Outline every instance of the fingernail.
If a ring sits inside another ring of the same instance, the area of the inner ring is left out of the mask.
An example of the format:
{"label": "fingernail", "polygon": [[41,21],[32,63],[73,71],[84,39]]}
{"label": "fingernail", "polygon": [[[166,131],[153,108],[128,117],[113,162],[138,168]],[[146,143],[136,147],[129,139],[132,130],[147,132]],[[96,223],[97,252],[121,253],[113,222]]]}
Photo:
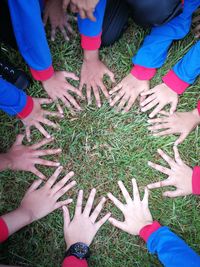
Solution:
{"label": "fingernail", "polygon": [[63,169],[63,166],[60,166],[58,169],[59,171]]}
{"label": "fingernail", "polygon": [[69,176],[73,176],[74,174],[74,172],[72,170],[69,174],[71,175]]}
{"label": "fingernail", "polygon": [[47,135],[47,138],[50,139],[52,137],[49,135]]}

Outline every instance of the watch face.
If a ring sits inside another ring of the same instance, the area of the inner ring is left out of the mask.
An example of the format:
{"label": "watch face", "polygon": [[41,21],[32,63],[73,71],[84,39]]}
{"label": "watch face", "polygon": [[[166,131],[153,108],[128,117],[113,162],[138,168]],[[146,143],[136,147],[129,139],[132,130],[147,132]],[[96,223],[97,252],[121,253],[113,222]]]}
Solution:
{"label": "watch face", "polygon": [[77,243],[73,245],[70,250],[71,250],[71,254],[72,254],[77,257],[81,259],[86,258],[88,255],[89,249],[87,245],[83,243]]}

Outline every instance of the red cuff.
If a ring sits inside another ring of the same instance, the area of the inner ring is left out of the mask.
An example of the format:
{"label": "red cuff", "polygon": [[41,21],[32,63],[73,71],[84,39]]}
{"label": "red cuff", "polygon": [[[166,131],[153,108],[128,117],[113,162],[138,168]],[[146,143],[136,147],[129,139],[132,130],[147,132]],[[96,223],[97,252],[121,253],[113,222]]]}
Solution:
{"label": "red cuff", "polygon": [[62,267],[88,267],[87,261],[84,258],[83,260],[79,259],[78,259],[74,256],[68,256],[70,257],[66,257],[63,262],[62,265]]}
{"label": "red cuff", "polygon": [[3,219],[1,217],[0,220],[0,243],[4,242],[8,237],[9,235],[9,233],[7,225]]}
{"label": "red cuff", "polygon": [[188,86],[189,88],[190,84],[180,79],[173,70],[171,70],[162,78],[164,79],[162,79],[165,84],[178,94],[182,94],[187,88]]}
{"label": "red cuff", "polygon": [[137,65],[134,65],[131,71],[131,74],[137,78],[137,79],[142,80],[149,80],[153,78],[155,76],[156,72],[156,68],[149,68]]}
{"label": "red cuff", "polygon": [[157,221],[154,221],[152,224],[144,226],[140,231],[139,234],[142,239],[146,242],[148,241],[148,239],[152,233],[158,230],[161,226]]}
{"label": "red cuff", "polygon": [[81,45],[84,50],[96,50],[100,48],[101,44],[101,34],[103,33],[101,33],[98,35],[93,37],[89,37],[81,34]]}
{"label": "red cuff", "polygon": [[54,72],[53,66],[51,65],[50,67],[45,70],[35,70],[31,68],[30,69],[31,73],[34,79],[40,81],[44,81],[49,79],[53,76]]}
{"label": "red cuff", "polygon": [[23,119],[25,118],[32,112],[34,104],[32,97],[28,96],[27,97],[27,102],[23,110],[19,113],[17,115],[18,118]]}
{"label": "red cuff", "polygon": [[197,103],[197,109],[200,116],[200,99]]}
{"label": "red cuff", "polygon": [[192,188],[193,194],[198,195],[200,195],[200,166],[195,166],[193,170],[192,179]]}

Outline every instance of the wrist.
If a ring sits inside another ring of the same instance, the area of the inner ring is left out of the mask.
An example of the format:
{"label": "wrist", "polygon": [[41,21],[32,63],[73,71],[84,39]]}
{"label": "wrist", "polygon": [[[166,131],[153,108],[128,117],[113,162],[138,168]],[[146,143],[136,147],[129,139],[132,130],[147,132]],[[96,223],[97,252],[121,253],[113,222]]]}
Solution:
{"label": "wrist", "polygon": [[139,234],[142,239],[146,242],[148,241],[149,237],[161,227],[162,226],[158,223],[160,222],[155,221],[151,222],[151,223],[144,226],[143,227],[140,231]]}
{"label": "wrist", "polygon": [[31,211],[20,206],[16,209],[17,218],[18,217],[20,217],[21,221],[23,222],[24,226],[31,224],[34,220],[34,217]]}
{"label": "wrist", "polygon": [[192,109],[192,114],[194,117],[196,124],[197,125],[199,125],[200,123],[200,117],[198,109],[197,108],[193,110]]}
{"label": "wrist", "polygon": [[85,62],[89,62],[98,61],[99,59],[99,50],[90,51],[86,50],[84,50],[84,60]]}

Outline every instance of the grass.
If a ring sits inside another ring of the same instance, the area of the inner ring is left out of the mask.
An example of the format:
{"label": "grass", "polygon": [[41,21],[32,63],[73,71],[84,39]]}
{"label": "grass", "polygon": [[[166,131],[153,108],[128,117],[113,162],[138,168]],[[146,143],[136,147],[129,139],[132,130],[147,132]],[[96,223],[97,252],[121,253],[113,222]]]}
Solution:
{"label": "grass", "polygon": [[[159,147],[172,156],[172,145],[176,138],[172,136],[157,138],[150,136],[147,130],[147,114],[141,114],[137,103],[129,113],[123,115],[112,110],[104,99],[104,104],[101,109],[97,109],[94,104],[89,107],[83,102],[84,111],[72,117],[66,110],[66,118],[59,122],[62,130],[56,132],[48,129],[57,140],[53,146],[62,148],[63,152],[59,159],[67,171],[74,169],[76,175],[77,187],[71,193],[75,200],[78,189],[84,189],[86,198],[93,186],[97,188],[97,200],[108,192],[113,192],[117,197],[122,198],[116,181],[120,178],[131,191],[131,178],[136,176],[142,195],[144,186],[151,181],[162,179],[166,177],[146,166],[148,160],[162,162],[156,152]],[[0,248],[0,262],[15,265],[41,267],[56,267],[61,265],[65,248],[63,233],[62,211],[57,211],[45,218],[23,229],[11,237]],[[99,267],[144,266],[142,267],[161,266],[156,257],[148,254],[145,244],[137,237],[133,237],[114,228],[108,223],[100,230],[91,247],[93,253],[89,261],[90,266]],[[150,200],[150,205],[153,217],[169,227],[188,242],[187,243],[200,254],[200,202],[198,197],[193,196],[174,199],[163,199],[161,190],[156,190],[151,193]],[[120,40],[110,48],[101,49],[101,57],[114,72],[119,82],[131,69],[131,56],[138,50],[146,33],[138,27],[131,25]],[[35,178],[32,174],[21,172],[13,172],[8,170],[0,173],[0,214],[10,211],[18,206],[28,186]],[[64,42],[60,36],[55,43],[50,43],[54,64],[59,69],[67,69],[79,74],[81,65],[82,53],[79,44],[78,36],[68,43]],[[16,119],[1,113],[0,126],[0,146],[1,152],[6,151],[14,141],[17,134],[24,131],[21,122]],[[161,81],[161,77],[184,55],[194,42],[193,36],[189,35],[184,40],[174,43],[169,52],[167,62],[158,72],[151,84],[153,86]],[[199,128],[197,128],[180,147],[180,152],[183,159],[191,166],[200,164],[199,158],[200,146]],[[190,110],[195,108],[199,91],[200,81],[193,84],[180,99],[179,110]],[[46,96],[39,83],[33,82],[28,91],[32,96],[39,97]],[[13,63],[20,62],[20,67],[27,68],[18,54],[14,52],[8,54]],[[110,209],[115,217],[122,217],[121,213],[115,209],[111,203],[107,202],[104,212]],[[33,130],[33,142],[39,141],[42,137],[37,130]],[[40,169],[49,176],[53,173],[53,168],[42,168]],[[73,205],[69,208],[73,211]]]}

